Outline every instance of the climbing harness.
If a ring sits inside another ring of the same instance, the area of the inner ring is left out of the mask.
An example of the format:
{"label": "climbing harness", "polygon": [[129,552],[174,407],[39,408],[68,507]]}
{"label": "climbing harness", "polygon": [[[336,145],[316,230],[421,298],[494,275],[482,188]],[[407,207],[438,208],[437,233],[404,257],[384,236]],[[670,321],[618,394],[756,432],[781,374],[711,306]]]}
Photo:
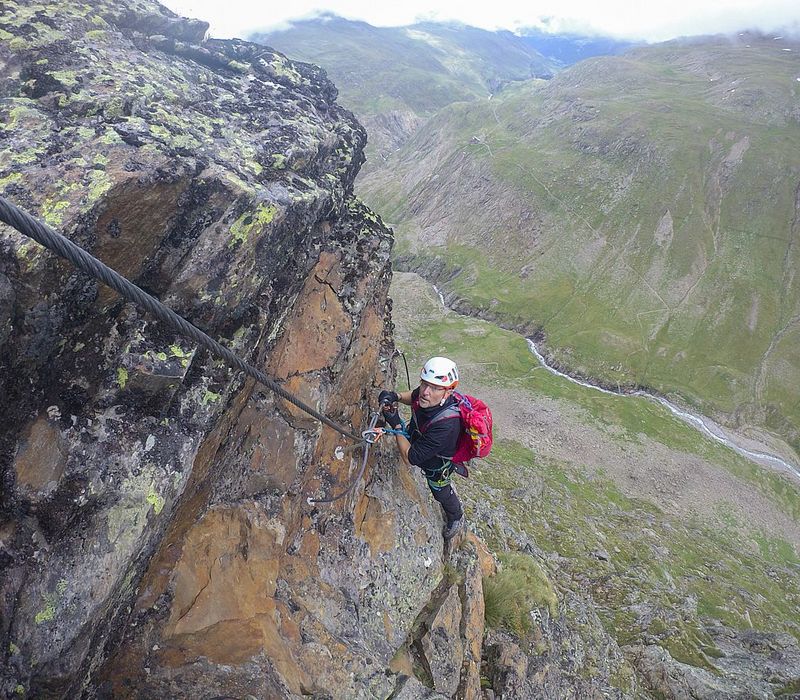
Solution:
{"label": "climbing harness", "polygon": [[259,382],[285,400],[343,435],[361,444],[365,437],[356,435],[346,427],[324,415],[295,397],[262,372],[243,360],[178,314],[91,255],[79,246],[0,196],[0,220],[64,258],[81,270],[106,284],[125,298],[144,308],[157,318],[193,340],[213,354]]}
{"label": "climbing harness", "polygon": [[434,472],[430,472],[424,471],[425,478],[430,487],[434,490],[437,491],[451,484],[451,477],[455,469],[452,462],[448,461],[441,470],[437,470]]}

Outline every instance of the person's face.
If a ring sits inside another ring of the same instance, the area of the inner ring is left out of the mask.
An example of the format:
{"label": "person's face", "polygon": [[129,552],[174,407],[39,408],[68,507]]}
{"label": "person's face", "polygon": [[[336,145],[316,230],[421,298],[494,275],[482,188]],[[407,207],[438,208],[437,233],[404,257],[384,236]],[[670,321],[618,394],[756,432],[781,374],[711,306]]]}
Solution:
{"label": "person's face", "polygon": [[452,389],[448,389],[431,384],[424,380],[420,380],[418,400],[421,408],[426,408],[438,405],[448,396],[452,393]]}

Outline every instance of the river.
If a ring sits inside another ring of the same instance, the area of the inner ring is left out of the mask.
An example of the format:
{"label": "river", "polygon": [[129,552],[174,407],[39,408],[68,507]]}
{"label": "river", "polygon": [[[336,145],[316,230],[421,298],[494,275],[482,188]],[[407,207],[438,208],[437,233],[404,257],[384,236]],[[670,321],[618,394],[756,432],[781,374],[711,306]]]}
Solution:
{"label": "river", "polygon": [[[659,403],[677,417],[709,437],[762,466],[767,466],[785,471],[800,479],[800,468],[778,456],[765,451],[748,449],[738,442],[737,438],[709,418],[686,411],[664,398],[641,390],[627,392],[610,390],[588,381],[571,376],[550,365],[530,338],[526,338],[530,350],[535,356],[543,368],[555,375],[586,388],[621,397],[642,397]],[[446,303],[443,295],[436,285],[432,285],[444,308],[453,311]]]}

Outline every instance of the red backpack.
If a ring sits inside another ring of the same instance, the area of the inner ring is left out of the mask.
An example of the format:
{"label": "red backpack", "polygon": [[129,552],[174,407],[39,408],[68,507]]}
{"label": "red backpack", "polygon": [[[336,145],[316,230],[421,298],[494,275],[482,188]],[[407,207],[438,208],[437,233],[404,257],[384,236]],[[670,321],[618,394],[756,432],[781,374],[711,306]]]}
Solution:
{"label": "red backpack", "polygon": [[[450,459],[458,473],[464,477],[468,476],[467,462],[476,457],[486,457],[490,452],[493,440],[492,429],[492,415],[488,406],[481,400],[475,397],[454,392],[453,395],[457,403],[436,415],[426,424],[425,428],[441,420],[457,417],[461,420],[462,430],[459,436],[455,452]],[[415,414],[419,407],[418,400],[412,403],[412,409]]]}

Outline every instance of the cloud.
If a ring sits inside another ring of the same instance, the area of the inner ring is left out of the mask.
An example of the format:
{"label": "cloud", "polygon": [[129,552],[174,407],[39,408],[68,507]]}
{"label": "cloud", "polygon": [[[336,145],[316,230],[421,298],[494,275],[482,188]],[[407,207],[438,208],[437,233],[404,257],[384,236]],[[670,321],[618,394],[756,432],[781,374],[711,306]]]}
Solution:
{"label": "cloud", "polygon": [[210,35],[222,38],[247,35],[260,29],[285,29],[295,20],[319,16],[324,13],[333,13],[349,19],[362,20],[377,26],[396,26],[410,24],[421,19],[445,21],[451,20],[486,29],[517,29],[524,26],[555,32],[613,36],[617,38],[654,41],[701,34],[732,33],[748,28],[768,32],[780,31],[800,37],[800,3],[796,0],[676,0],[668,2],[640,3],[633,10],[630,0],[540,0],[536,3],[522,4],[515,0],[497,0],[491,3],[466,3],[462,0],[407,0],[402,3],[379,3],[372,0],[295,0],[291,3],[266,3],[256,0],[161,0],[171,9],[180,14],[206,20],[211,23]]}

